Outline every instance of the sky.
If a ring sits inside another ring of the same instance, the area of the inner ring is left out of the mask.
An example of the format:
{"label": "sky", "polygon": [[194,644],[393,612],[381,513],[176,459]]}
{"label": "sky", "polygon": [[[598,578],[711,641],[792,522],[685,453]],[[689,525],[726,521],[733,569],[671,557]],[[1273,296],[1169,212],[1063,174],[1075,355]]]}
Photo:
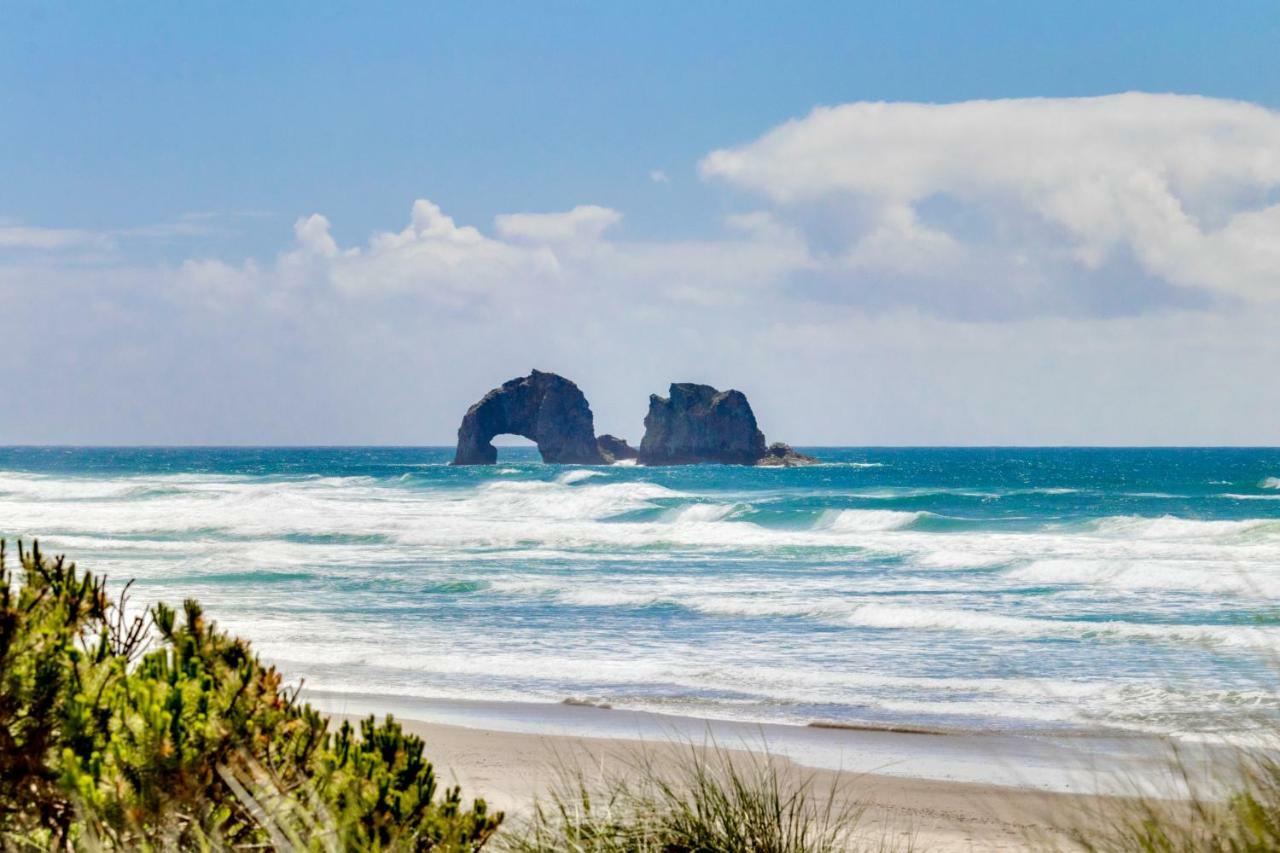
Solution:
{"label": "sky", "polygon": [[591,401],[598,429],[639,441],[648,397],[681,380],[746,391],[768,438],[804,445],[1280,444],[1280,2],[660,3],[102,4],[17,1],[0,5],[0,315],[7,329],[1,369],[0,444],[451,444],[464,409],[494,385],[538,367],[575,379]]}

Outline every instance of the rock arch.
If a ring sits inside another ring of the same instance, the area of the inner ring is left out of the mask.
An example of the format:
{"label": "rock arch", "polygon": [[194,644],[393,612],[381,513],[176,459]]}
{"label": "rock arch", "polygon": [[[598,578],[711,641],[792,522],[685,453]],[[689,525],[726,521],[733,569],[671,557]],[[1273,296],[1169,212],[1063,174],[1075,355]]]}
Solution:
{"label": "rock arch", "polygon": [[575,383],[556,374],[533,370],[529,376],[513,379],[492,390],[468,409],[459,428],[454,465],[495,464],[498,452],[491,442],[499,434],[521,435],[535,442],[544,462],[564,464],[603,464],[604,460],[597,446],[592,413],[585,396]]}

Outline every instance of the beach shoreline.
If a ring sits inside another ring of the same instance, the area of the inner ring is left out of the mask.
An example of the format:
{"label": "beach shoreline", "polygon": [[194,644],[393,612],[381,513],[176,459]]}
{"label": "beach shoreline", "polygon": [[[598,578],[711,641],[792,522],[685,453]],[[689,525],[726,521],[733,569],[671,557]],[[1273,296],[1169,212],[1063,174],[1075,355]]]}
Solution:
{"label": "beach shoreline", "polygon": [[[727,720],[603,707],[574,702],[550,703],[430,698],[363,693],[344,693],[304,689],[302,697],[327,714],[348,717],[389,714],[424,724],[538,738],[566,737],[646,744],[714,744],[722,748],[767,753],[814,770],[983,785],[1058,793],[1170,795],[1166,783],[1170,756],[1169,741],[1156,736],[1110,731],[1059,733],[1025,732],[951,732],[924,730],[911,726],[797,725]],[[1182,747],[1209,756],[1212,746],[1191,745]]]}
{"label": "beach shoreline", "polygon": [[[890,849],[924,849],[946,853],[979,850],[1003,851],[1065,848],[1072,828],[1087,825],[1087,816],[1105,813],[1122,802],[1118,797],[955,778],[924,778],[865,769],[815,767],[773,750],[776,740],[767,742],[768,759],[783,777],[806,782],[817,797],[850,804],[860,813],[854,834],[857,838]],[[507,814],[509,824],[516,828],[550,792],[580,776],[588,785],[624,778],[635,780],[640,766],[678,775],[680,768],[709,745],[733,757],[750,751],[758,761],[763,752],[749,743],[595,735],[589,736],[544,731],[483,728],[395,715],[400,725],[426,742],[426,752],[443,784],[461,786],[465,802],[478,797]],[[954,749],[952,740],[971,741],[974,735],[897,735],[941,742]],[[335,724],[367,714],[329,712]],[[862,731],[859,736],[879,734]]]}

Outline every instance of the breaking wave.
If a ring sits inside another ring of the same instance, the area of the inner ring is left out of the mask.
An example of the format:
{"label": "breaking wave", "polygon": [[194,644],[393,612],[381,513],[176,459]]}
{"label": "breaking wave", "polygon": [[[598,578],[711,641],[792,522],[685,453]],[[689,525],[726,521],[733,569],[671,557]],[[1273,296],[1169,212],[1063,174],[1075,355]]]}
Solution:
{"label": "breaking wave", "polygon": [[838,532],[856,532],[897,530],[911,526],[929,514],[924,512],[910,512],[890,510],[858,509],[846,509],[842,510],[826,510],[818,518],[814,525],[814,529]]}
{"label": "breaking wave", "polygon": [[1267,527],[1280,530],[1280,522],[1264,519],[1230,520],[1203,520],[1187,519],[1166,515],[1155,518],[1128,516],[1104,518],[1095,523],[1096,529],[1104,534],[1149,539],[1202,539],[1235,535]]}
{"label": "breaking wave", "polygon": [[582,469],[567,472],[557,477],[555,482],[565,485],[569,485],[587,480],[591,478],[604,476],[602,472]]}

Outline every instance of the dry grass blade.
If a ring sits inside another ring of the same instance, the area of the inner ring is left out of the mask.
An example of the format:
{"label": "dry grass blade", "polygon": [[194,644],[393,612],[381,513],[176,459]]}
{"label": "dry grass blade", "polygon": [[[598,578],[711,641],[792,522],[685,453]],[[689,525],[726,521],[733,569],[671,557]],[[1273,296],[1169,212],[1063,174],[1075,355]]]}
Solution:
{"label": "dry grass blade", "polygon": [[579,768],[561,766],[558,784],[537,804],[532,815],[500,838],[506,849],[523,853],[555,850],[576,853],[636,853],[694,851],[741,851],[745,853],[828,853],[851,850],[887,850],[893,846],[884,838],[868,841],[856,838],[855,830],[865,808],[841,794],[836,785],[817,785],[814,776],[765,752],[743,752],[709,744],[683,744],[665,749],[640,751],[628,756],[618,771],[588,773]]}
{"label": "dry grass blade", "polygon": [[1126,850],[1148,853],[1275,853],[1280,850],[1280,755],[1273,746],[1261,746],[1235,751],[1230,762],[1203,763],[1190,760],[1183,751],[1174,747],[1168,763],[1169,796],[1136,795],[1113,800],[1105,811],[1081,816],[1076,825],[1069,828],[1071,837],[1080,848],[1091,853],[1119,853]]}

